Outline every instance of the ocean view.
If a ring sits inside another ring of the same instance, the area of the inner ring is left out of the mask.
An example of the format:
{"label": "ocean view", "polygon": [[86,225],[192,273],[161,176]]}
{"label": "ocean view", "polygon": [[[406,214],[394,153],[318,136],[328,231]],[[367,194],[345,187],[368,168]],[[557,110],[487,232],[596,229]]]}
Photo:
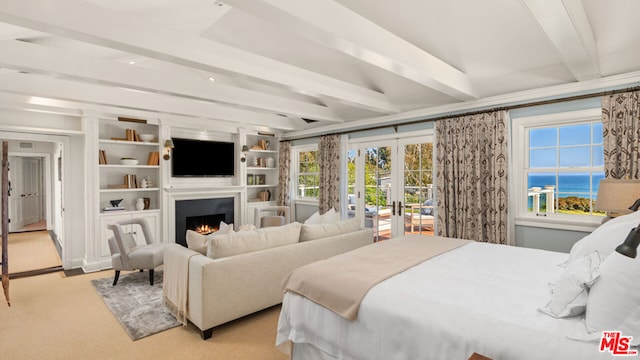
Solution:
{"label": "ocean view", "polygon": [[593,186],[590,182],[590,173],[584,173],[566,174],[560,173],[556,179],[556,174],[550,173],[530,173],[528,179],[528,188],[535,187],[543,187],[547,185],[551,185],[555,186],[556,196],[560,198],[574,196],[588,198],[592,195],[594,199],[598,190],[600,180],[604,179],[604,172],[593,174]]}

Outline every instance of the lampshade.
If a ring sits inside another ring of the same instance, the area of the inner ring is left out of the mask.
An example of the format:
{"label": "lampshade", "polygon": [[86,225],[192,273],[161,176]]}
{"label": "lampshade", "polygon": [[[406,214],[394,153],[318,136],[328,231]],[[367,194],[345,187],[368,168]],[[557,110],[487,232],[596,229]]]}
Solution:
{"label": "lampshade", "polygon": [[168,138],[170,139],[166,139],[164,145],[165,148],[174,148],[174,145],[172,139]]}
{"label": "lampshade", "polygon": [[607,179],[600,181],[595,208],[596,210],[619,214],[626,214],[632,212],[628,208],[638,199],[640,198],[640,180],[622,179]]}

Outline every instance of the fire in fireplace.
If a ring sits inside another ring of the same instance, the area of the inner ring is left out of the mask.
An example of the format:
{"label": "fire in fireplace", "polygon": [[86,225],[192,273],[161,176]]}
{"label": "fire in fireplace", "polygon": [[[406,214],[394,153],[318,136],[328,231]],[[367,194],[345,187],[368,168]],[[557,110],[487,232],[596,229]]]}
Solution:
{"label": "fire in fireplace", "polygon": [[209,214],[211,215],[191,216],[186,217],[186,229],[195,231],[201,234],[207,235],[219,230],[220,222],[225,220],[225,214]]}

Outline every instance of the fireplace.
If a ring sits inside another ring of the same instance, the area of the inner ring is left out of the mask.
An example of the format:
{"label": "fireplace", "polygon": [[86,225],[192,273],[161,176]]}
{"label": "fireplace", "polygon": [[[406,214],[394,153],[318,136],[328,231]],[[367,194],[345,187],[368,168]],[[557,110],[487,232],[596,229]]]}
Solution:
{"label": "fireplace", "polygon": [[[212,231],[218,229],[220,222],[224,222],[230,225],[234,220],[234,197],[227,198],[209,198],[203,199],[181,200],[175,201],[175,217],[176,243],[186,247],[186,230],[192,230],[196,231],[199,226],[208,226]],[[202,230],[201,233],[206,233],[211,231]]]}

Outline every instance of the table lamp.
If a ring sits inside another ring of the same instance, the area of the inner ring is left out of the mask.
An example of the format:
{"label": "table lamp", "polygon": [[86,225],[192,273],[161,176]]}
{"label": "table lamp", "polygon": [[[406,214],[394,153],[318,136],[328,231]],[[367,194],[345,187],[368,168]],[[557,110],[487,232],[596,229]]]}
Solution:
{"label": "table lamp", "polygon": [[640,200],[640,180],[622,179],[606,179],[600,181],[595,206],[595,210],[607,212],[607,216],[603,221],[603,223],[617,216],[627,214],[633,212],[629,207],[630,203],[636,199]]}

